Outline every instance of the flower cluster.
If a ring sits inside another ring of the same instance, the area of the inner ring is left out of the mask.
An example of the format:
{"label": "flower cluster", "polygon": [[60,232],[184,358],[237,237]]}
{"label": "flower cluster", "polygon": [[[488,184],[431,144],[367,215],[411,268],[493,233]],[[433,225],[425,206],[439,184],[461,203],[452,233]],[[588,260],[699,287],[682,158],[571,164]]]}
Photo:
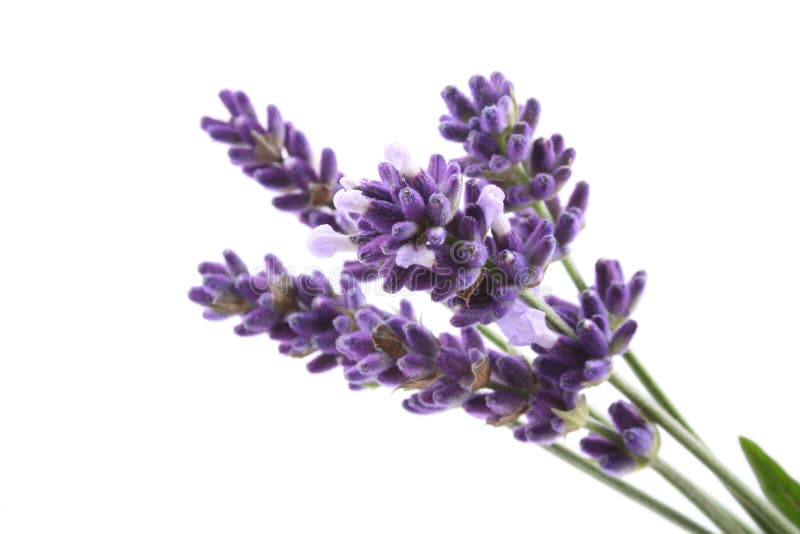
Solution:
{"label": "flower cluster", "polygon": [[[562,136],[557,134],[532,140],[540,115],[540,105],[535,99],[530,99],[518,107],[514,98],[513,87],[502,74],[495,72],[487,79],[478,75],[472,77],[469,82],[472,99],[453,86],[446,87],[441,94],[450,112],[440,119],[440,132],[448,140],[463,142],[466,155],[459,159],[467,175],[480,177],[504,189],[506,205],[513,207],[528,207],[537,202],[542,202],[549,218],[555,221],[555,233],[561,253],[566,252],[566,246],[574,240],[584,223],[584,216],[588,203],[589,186],[585,181],[577,184],[564,207],[558,195],[571,176],[571,166],[575,156],[575,150],[567,147]],[[530,209],[528,214],[519,214],[523,217],[534,213]]]}
{"label": "flower cluster", "polygon": [[659,439],[658,434],[654,426],[643,418],[631,404],[623,401],[618,401],[610,406],[608,410],[614,425],[619,433],[619,440],[612,440],[606,437],[591,433],[581,440],[580,445],[583,452],[592,458],[596,459],[603,470],[612,475],[621,475],[647,464],[649,458],[654,456],[658,452]]}
{"label": "flower cluster", "polygon": [[637,329],[637,323],[630,318],[612,330],[606,307],[595,291],[590,289],[583,292],[580,296],[580,306],[554,296],[547,296],[547,302],[576,333],[575,337],[561,334],[551,347],[536,346],[535,350],[539,355],[534,362],[538,370],[556,383],[563,390],[576,391],[588,386],[602,382],[608,377],[612,367],[611,356],[623,353],[627,348]]}
{"label": "flower cluster", "polygon": [[417,321],[413,308],[404,299],[397,314],[388,313],[366,303],[357,283],[348,275],[342,276],[340,293],[333,292],[329,281],[319,272],[292,276],[274,255],[265,256],[265,270],[253,275],[249,274],[246,266],[233,252],[225,251],[225,263],[203,262],[198,269],[203,276],[203,285],[190,289],[189,298],[204,307],[206,319],[242,318],[234,331],[241,335],[265,334],[280,342],[279,352],[294,357],[315,356],[306,367],[314,373],[341,367],[350,388],[356,390],[373,385],[418,390],[402,403],[405,408],[414,413],[426,414],[463,406],[467,412],[492,424],[509,424],[525,411],[538,383],[528,362],[520,356],[506,354],[486,348],[479,333],[473,328],[461,328],[459,337],[445,332],[437,337]]}
{"label": "flower cluster", "polygon": [[[230,144],[230,160],[263,185],[280,193],[272,202],[279,209],[296,213],[310,227],[308,249],[318,258],[351,252],[337,291],[319,271],[292,276],[275,256],[266,256],[264,269],[253,275],[235,254],[226,250],[223,263],[201,263],[202,285],[191,289],[189,298],[204,307],[206,319],[240,318],[234,332],[241,335],[265,334],[279,342],[280,353],[295,357],[313,357],[307,366],[312,373],[340,368],[351,390],[380,386],[414,391],[402,404],[408,411],[424,415],[458,407],[490,424],[511,426],[518,440],[548,445],[585,426],[590,416],[584,390],[609,378],[613,356],[625,352],[638,326],[629,317],[645,287],[644,271],[626,281],[618,261],[598,260],[594,287],[580,293],[578,305],[552,295],[543,298],[550,310],[540,304],[539,286],[550,263],[564,258],[583,225],[589,197],[589,185],[579,181],[563,204],[559,194],[570,177],[575,153],[558,134],[534,139],[541,107],[533,98],[518,106],[511,84],[498,72],[489,77],[475,76],[469,82],[471,98],[451,85],[441,93],[450,112],[440,120],[440,131],[445,138],[463,143],[466,154],[451,161],[433,154],[426,167],[417,166],[405,149],[391,145],[375,179],[355,179],[340,175],[333,152],[326,148],[316,171],[305,136],[282,118],[276,107],[268,106],[266,128],[260,124],[245,93],[225,91],[220,95],[232,118],[227,121],[205,118],[202,125],[213,139]],[[619,432],[619,441],[591,434],[582,441],[583,450],[610,473],[621,473],[643,463],[658,441],[653,427],[622,402],[611,407],[611,416]],[[435,335],[418,321],[410,304],[403,300],[395,314],[366,303],[359,284],[378,278],[386,291],[424,291],[451,310],[450,322],[459,332]],[[530,347],[535,353],[532,364],[522,355],[489,349],[475,325],[497,324],[509,345]]]}
{"label": "flower cluster", "polygon": [[596,262],[595,269],[595,289],[610,314],[616,318],[624,318],[629,316],[637,305],[646,285],[646,271],[639,271],[634,274],[629,281],[625,281],[621,265],[617,260],[601,259]]}
{"label": "flower cluster", "polygon": [[462,142],[468,156],[462,159],[465,165],[465,173],[469,176],[480,176],[487,172],[499,175],[510,172],[513,165],[521,162],[528,154],[530,142],[539,118],[540,109],[537,100],[531,99],[519,108],[514,98],[512,85],[500,72],[494,72],[489,79],[479,75],[474,76],[468,81],[472,99],[453,86],[448,86],[441,93],[450,114],[440,117],[439,130],[443,137],[452,141]]}
{"label": "flower cluster", "polygon": [[201,126],[212,139],[231,145],[228,152],[231,162],[242,168],[243,172],[268,189],[281,193],[272,199],[273,205],[280,210],[298,213],[302,222],[312,227],[324,224],[339,228],[339,222],[331,208],[331,198],[338,189],[339,173],[335,153],[327,147],[322,151],[318,170],[314,167],[311,148],[304,134],[293,126],[291,122],[284,121],[277,107],[271,105],[267,107],[267,122],[265,127],[260,124],[256,113],[247,95],[240,91],[223,90],[220,94],[220,98],[230,114],[228,121],[205,117],[201,120]]}
{"label": "flower cluster", "polygon": [[[452,325],[465,326],[479,322],[488,324],[504,317],[514,305],[520,290],[537,286],[556,248],[556,240],[551,231],[523,242],[517,237],[504,213],[504,194],[497,186],[475,179],[463,180],[458,163],[447,164],[442,155],[431,156],[427,169],[413,165],[405,152],[393,146],[387,156],[392,161],[382,163],[377,170],[381,181],[342,179],[343,189],[334,196],[334,204],[341,213],[355,219],[355,230],[348,234],[323,225],[314,229],[309,237],[309,249],[317,256],[330,256],[338,252],[357,252],[358,262],[347,262],[348,270],[361,280],[376,276],[383,280],[384,289],[394,292],[404,288],[414,291],[428,291],[434,301],[447,301],[454,311]],[[529,310],[523,315],[530,320]]]}

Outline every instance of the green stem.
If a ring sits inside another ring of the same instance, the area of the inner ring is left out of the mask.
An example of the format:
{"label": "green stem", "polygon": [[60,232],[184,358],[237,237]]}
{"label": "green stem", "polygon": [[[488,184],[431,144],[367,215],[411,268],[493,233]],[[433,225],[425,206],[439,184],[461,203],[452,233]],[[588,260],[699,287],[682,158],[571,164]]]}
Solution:
{"label": "green stem", "polygon": [[556,444],[548,446],[542,446],[543,449],[556,456],[611,488],[661,516],[687,531],[700,534],[712,534],[710,531],[678,511],[661,502],[644,492],[622,480],[605,474],[591,461],[582,457],[564,446]]}
{"label": "green stem", "polygon": [[617,374],[612,372],[608,382],[626,396],[642,413],[646,417],[663,428],[721,480],[731,493],[745,508],[753,513],[777,532],[788,534],[796,533],[800,534],[800,530],[791,523],[772,505],[756,494],[731,472],[709,451],[707,447],[660,406],[630,385]]}
{"label": "green stem", "polygon": [[588,286],[577,267],[569,255],[565,255],[561,260],[561,262],[573,283],[580,293],[588,289]]}
{"label": "green stem", "polygon": [[659,458],[651,460],[649,466],[697,506],[707,517],[725,533],[740,534],[752,534],[753,531],[724,508],[718,501],[698,487],[670,465]]}
{"label": "green stem", "polygon": [[692,434],[699,439],[698,435],[692,428],[681,414],[634,353],[631,349],[623,353],[623,358],[639,381],[654,400],[687,430]]}
{"label": "green stem", "polygon": [[496,346],[503,351],[507,353],[513,353],[514,349],[496,332],[490,328],[485,325],[478,324],[474,327],[486,338]]}

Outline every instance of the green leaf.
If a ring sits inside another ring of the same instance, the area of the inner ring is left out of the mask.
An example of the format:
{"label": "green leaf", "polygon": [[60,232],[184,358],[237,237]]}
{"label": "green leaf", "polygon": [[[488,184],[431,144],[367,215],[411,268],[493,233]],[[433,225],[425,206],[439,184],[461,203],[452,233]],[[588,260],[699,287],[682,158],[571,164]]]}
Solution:
{"label": "green leaf", "polygon": [[744,437],[740,437],[740,443],[743,451],[765,495],[783,514],[787,518],[800,528],[800,484],[794,480],[769,456],[754,442]]}

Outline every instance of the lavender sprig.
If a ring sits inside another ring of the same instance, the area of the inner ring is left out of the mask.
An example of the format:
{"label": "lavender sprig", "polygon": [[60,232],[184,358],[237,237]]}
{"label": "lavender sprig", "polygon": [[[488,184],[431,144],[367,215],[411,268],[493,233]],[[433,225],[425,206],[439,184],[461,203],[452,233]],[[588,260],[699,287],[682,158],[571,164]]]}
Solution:
{"label": "lavender sprig", "polygon": [[[659,458],[659,425],[717,475],[737,499],[768,531],[795,532],[775,508],[759,499],[700,442],[628,347],[638,327],[631,315],[645,288],[646,276],[642,270],[626,280],[618,261],[602,259],[596,263],[594,286],[587,285],[568,253],[585,222],[590,187],[579,181],[567,198],[560,195],[571,176],[575,152],[560,135],[535,137],[541,107],[533,98],[518,106],[512,84],[500,73],[470,78],[470,97],[451,86],[442,92],[449,113],[439,120],[443,137],[463,143],[464,155],[452,161],[435,154],[424,169],[414,163],[406,151],[392,145],[378,171],[379,180],[342,178],[331,150],[324,150],[317,170],[306,138],[270,106],[263,127],[245,93],[225,91],[220,95],[231,116],[227,121],[205,118],[201,124],[213,139],[229,144],[231,161],[264,186],[280,193],[272,202],[278,209],[295,212],[312,229],[308,243],[313,254],[326,257],[338,252],[355,252],[356,260],[347,261],[338,292],[320,272],[293,276],[273,255],[266,256],[264,269],[253,275],[234,253],[224,252],[224,263],[206,262],[199,267],[204,282],[190,291],[189,298],[203,306],[206,319],[240,318],[234,332],[240,335],[266,334],[279,342],[279,351],[292,357],[311,357],[308,371],[319,372],[340,368],[351,390],[380,386],[413,390],[402,405],[412,413],[427,414],[458,408],[490,424],[512,428],[517,439],[543,445],[563,459],[691,531],[705,531],[663,505],[657,505],[627,485],[609,483],[607,479],[649,465],[688,498],[725,532],[749,532],[748,527]],[[409,303],[403,300],[397,313],[386,312],[367,303],[358,285],[377,277],[388,291],[422,291],[451,308],[451,323],[459,332],[435,335],[418,321]],[[552,261],[561,261],[580,293],[577,301],[538,293],[545,272]],[[608,381],[632,402],[618,401],[609,410],[614,427],[587,404],[587,389]],[[589,429],[580,447],[605,473],[592,469],[554,442],[581,429]],[[621,353],[657,403],[625,383],[613,369],[613,357]],[[528,346],[536,353],[531,363],[508,346]],[[495,322],[507,339],[499,339],[488,326]],[[486,348],[481,333],[503,350]]]}
{"label": "lavender sprig", "polygon": [[225,90],[220,93],[220,98],[230,114],[230,118],[226,120],[203,117],[201,126],[213,140],[230,145],[228,152],[231,162],[242,169],[244,173],[266,188],[281,193],[272,199],[273,205],[279,210],[297,213],[301,221],[311,227],[327,224],[338,229],[339,225],[332,209],[331,199],[339,188],[338,179],[342,176],[338,169],[335,153],[329,148],[323,149],[318,169],[314,165],[311,148],[305,135],[290,122],[285,121],[277,107],[268,105],[266,126],[262,125],[249,98],[244,92]]}

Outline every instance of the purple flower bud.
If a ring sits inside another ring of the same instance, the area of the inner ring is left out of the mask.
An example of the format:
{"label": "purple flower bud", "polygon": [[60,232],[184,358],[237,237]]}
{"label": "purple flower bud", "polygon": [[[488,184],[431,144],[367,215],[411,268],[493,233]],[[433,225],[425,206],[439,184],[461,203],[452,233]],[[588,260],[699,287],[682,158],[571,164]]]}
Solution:
{"label": "purple flower bud", "polygon": [[644,426],[646,422],[638,413],[633,405],[623,401],[617,401],[610,406],[608,410],[614,424],[619,430],[624,430],[635,427]]}
{"label": "purple flower bud", "polygon": [[531,181],[529,185],[531,195],[537,200],[545,200],[549,198],[554,194],[556,187],[555,181],[552,175],[544,173],[538,173]]}
{"label": "purple flower bud", "polygon": [[423,355],[411,353],[403,356],[397,360],[397,366],[408,379],[415,379],[425,377],[432,373],[434,369],[433,364],[429,358]]}
{"label": "purple flower bud", "polygon": [[628,313],[631,313],[635,308],[638,303],[645,288],[647,275],[644,271],[639,271],[633,275],[629,284],[629,294]]}
{"label": "purple flower bud", "polygon": [[344,370],[344,374],[345,378],[348,382],[356,384],[363,384],[375,381],[373,375],[365,375],[358,370],[357,366],[354,365]]}
{"label": "purple flower bud", "polygon": [[481,126],[483,131],[491,135],[498,135],[504,131],[509,123],[506,115],[497,105],[491,105],[481,109]]}
{"label": "purple flower bud", "polygon": [[647,456],[652,450],[654,443],[654,435],[649,429],[642,427],[635,427],[625,430],[621,433],[623,442],[626,448],[633,454],[639,456]]}
{"label": "purple flower bud", "polygon": [[600,298],[597,292],[591,289],[589,289],[582,292],[580,296],[582,314],[586,317],[591,317],[597,315],[606,315],[606,309],[604,304]]}
{"label": "purple flower bud", "polygon": [[396,367],[390,367],[390,368],[376,375],[376,380],[381,386],[393,388],[401,386],[407,379],[405,375]]}
{"label": "purple flower bud", "polygon": [[233,288],[233,284],[229,276],[214,274],[208,274],[203,277],[203,287],[211,293],[218,293]]}
{"label": "purple flower bud", "polygon": [[190,300],[196,303],[204,306],[208,306],[213,302],[214,298],[212,294],[202,287],[194,287],[190,289],[188,295]]}
{"label": "purple flower bud", "polygon": [[407,219],[416,221],[421,219],[425,213],[425,203],[419,192],[410,187],[404,187],[399,194],[399,202],[403,214]]}
{"label": "purple flower bud", "polygon": [[444,194],[436,193],[429,197],[426,210],[426,214],[431,224],[437,226],[444,226],[449,221],[451,213],[451,206],[449,201]]}
{"label": "purple flower bud", "polygon": [[497,154],[491,156],[489,163],[489,170],[494,173],[499,174],[506,172],[511,166],[511,161],[507,158]]}
{"label": "purple flower bud", "polygon": [[509,160],[514,163],[519,163],[524,159],[527,153],[528,144],[528,140],[524,135],[518,134],[511,134],[508,139],[506,147],[506,155]]}
{"label": "purple flower bud", "polygon": [[551,140],[546,138],[539,138],[534,141],[531,156],[531,166],[535,169],[552,169],[555,163],[556,158]]}
{"label": "purple flower bud", "polygon": [[582,346],[588,355],[592,358],[605,358],[608,354],[608,343],[605,334],[592,320],[586,319],[577,324],[577,334]]}
{"label": "purple flower bud", "polygon": [[382,352],[371,352],[358,362],[357,367],[359,372],[365,375],[373,375],[386,370],[393,365],[394,361],[390,356]]}
{"label": "purple flower bud", "polygon": [[460,122],[447,120],[440,122],[438,128],[442,137],[450,141],[462,142],[466,141],[471,130],[467,125]]}
{"label": "purple flower bud", "polygon": [[270,328],[274,323],[276,315],[273,309],[259,307],[252,310],[243,316],[243,324],[247,330],[254,332],[263,332]]}
{"label": "purple flower bud", "polygon": [[398,241],[405,241],[412,238],[417,235],[418,235],[422,227],[419,223],[412,221],[404,221],[393,224],[391,231],[391,234],[394,239]]}
{"label": "purple flower bud", "polygon": [[277,208],[284,211],[297,212],[309,207],[311,197],[309,192],[300,192],[298,193],[292,193],[274,197],[272,200],[272,204]]}
{"label": "purple flower bud", "polygon": [[457,383],[449,383],[435,389],[433,392],[433,400],[437,405],[442,407],[451,406],[463,403],[470,395],[469,391],[463,388]]}
{"label": "purple flower bud", "polygon": [[522,107],[518,119],[526,123],[533,129],[538,125],[540,114],[540,105],[537,100],[531,98],[526,101]]}
{"label": "purple flower bud", "polygon": [[465,122],[470,118],[477,115],[478,111],[468,97],[462,93],[459,89],[454,86],[448,86],[442,91],[441,95],[444,100],[447,107],[453,117]]}
{"label": "purple flower bud", "polygon": [[617,316],[625,316],[627,313],[629,298],[628,286],[623,282],[613,281],[608,287],[606,291],[604,300],[609,312]]}
{"label": "purple flower bud", "polygon": [[464,410],[469,414],[480,419],[485,420],[496,414],[487,406],[487,395],[479,394],[480,395],[475,395],[466,401],[463,405]]}
{"label": "purple flower bud", "polygon": [[293,184],[285,170],[279,167],[270,166],[256,169],[253,174],[253,178],[263,186],[270,189],[281,190],[289,187]]}
{"label": "purple flower bud", "polygon": [[285,123],[277,107],[273,105],[267,105],[267,131],[274,136],[280,145],[283,145],[285,140]]}
{"label": "purple flower bud", "polygon": [[468,136],[465,146],[466,150],[471,154],[478,156],[488,161],[492,155],[499,152],[500,148],[495,139],[491,136],[479,130],[472,130]]}
{"label": "purple flower bud", "polygon": [[610,374],[612,367],[612,362],[610,358],[600,358],[602,359],[589,360],[584,364],[583,371],[583,377],[585,382],[594,383],[604,381]]}
{"label": "purple flower bud", "polygon": [[289,154],[299,159],[307,162],[311,162],[311,149],[306,137],[301,131],[292,128],[286,142],[286,149]]}
{"label": "purple flower bud", "polygon": [[417,323],[407,323],[403,328],[403,332],[408,345],[415,351],[430,356],[434,356],[438,349],[439,343],[435,337],[428,329]]}
{"label": "purple flower bud", "polygon": [[490,83],[484,76],[476,75],[471,77],[468,84],[472,94],[473,99],[476,104],[478,109],[482,109],[495,103],[497,96],[495,95]]}
{"label": "purple flower bud", "polygon": [[626,351],[637,329],[637,322],[629,319],[619,326],[613,334],[609,346],[609,354],[621,354]]}
{"label": "purple flower bud", "polygon": [[230,272],[235,276],[243,274],[247,274],[248,271],[245,263],[231,250],[226,250],[222,252],[226,264]]}
{"label": "purple flower bud", "polygon": [[571,243],[577,236],[581,228],[582,218],[579,210],[569,209],[560,215],[555,226],[554,235],[561,246]]}
{"label": "purple flower bud", "polygon": [[596,262],[595,270],[596,289],[599,295],[605,295],[609,285],[613,282],[623,280],[621,266],[616,260],[600,259]]}
{"label": "purple flower bud", "polygon": [[589,184],[583,181],[579,181],[576,185],[567,203],[567,208],[579,208],[584,214],[586,211],[588,206],[589,194]]}
{"label": "purple flower bud", "polygon": [[495,365],[500,378],[506,383],[513,387],[527,390],[532,388],[534,384],[534,377],[530,366],[526,360],[520,356],[502,355],[496,360]]}
{"label": "purple flower bud", "polygon": [[501,416],[508,415],[517,411],[526,403],[527,399],[514,392],[501,390],[490,393],[486,398],[486,406],[495,414]]}
{"label": "purple flower bud", "polygon": [[338,338],[336,343],[338,350],[354,361],[358,361],[365,357],[370,353],[374,351],[374,344],[371,335],[366,332],[358,331],[350,334],[346,334]]}
{"label": "purple flower bud", "polygon": [[225,122],[214,119],[205,116],[201,121],[201,128],[208,133],[211,138],[216,141],[231,144],[236,144],[244,142],[243,138],[236,128]]}
{"label": "purple flower bud", "polygon": [[334,368],[338,365],[338,358],[336,354],[321,354],[309,362],[306,366],[307,370],[312,373],[320,373],[325,372]]}
{"label": "purple flower bud", "polygon": [[627,473],[635,469],[637,465],[635,460],[630,456],[623,452],[615,452],[602,457],[599,461],[600,468],[605,472],[613,476],[619,476]]}

